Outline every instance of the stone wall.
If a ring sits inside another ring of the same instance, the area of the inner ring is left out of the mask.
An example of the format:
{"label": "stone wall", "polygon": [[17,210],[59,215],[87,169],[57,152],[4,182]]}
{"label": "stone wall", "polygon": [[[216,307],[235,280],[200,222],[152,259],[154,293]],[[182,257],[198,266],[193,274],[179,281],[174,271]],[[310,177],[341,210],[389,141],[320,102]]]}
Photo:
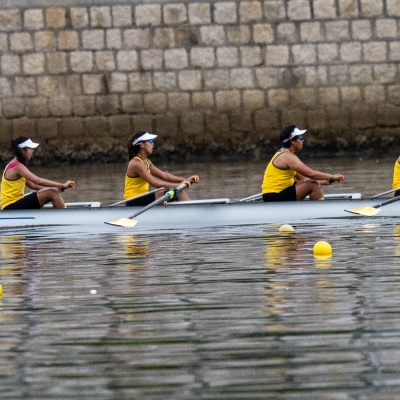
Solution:
{"label": "stone wall", "polygon": [[65,1],[9,0],[0,4],[0,97],[0,158],[9,159],[8,147],[11,136],[25,134],[42,143],[38,159],[54,161],[114,161],[125,157],[126,140],[137,130],[148,130],[159,134],[156,153],[164,158],[186,159],[250,157],[256,158],[272,152],[277,143],[276,139],[282,127],[293,123],[309,130],[306,147],[321,151],[353,151],[371,149],[385,150],[399,144],[400,106],[399,62],[400,58],[400,0],[304,0],[226,1],[160,0],[156,1],[76,0]]}

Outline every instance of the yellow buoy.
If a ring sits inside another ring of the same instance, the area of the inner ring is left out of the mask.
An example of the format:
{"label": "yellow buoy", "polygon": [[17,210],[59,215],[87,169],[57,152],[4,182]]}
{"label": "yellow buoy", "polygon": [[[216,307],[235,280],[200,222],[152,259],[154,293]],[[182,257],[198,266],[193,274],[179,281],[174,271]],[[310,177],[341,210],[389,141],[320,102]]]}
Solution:
{"label": "yellow buoy", "polygon": [[328,242],[324,241],[318,241],[314,246],[314,256],[319,257],[330,257],[332,253],[332,249],[330,244]]}
{"label": "yellow buoy", "polygon": [[284,233],[292,233],[294,232],[294,228],[291,225],[285,224],[281,226],[280,225],[279,232]]}

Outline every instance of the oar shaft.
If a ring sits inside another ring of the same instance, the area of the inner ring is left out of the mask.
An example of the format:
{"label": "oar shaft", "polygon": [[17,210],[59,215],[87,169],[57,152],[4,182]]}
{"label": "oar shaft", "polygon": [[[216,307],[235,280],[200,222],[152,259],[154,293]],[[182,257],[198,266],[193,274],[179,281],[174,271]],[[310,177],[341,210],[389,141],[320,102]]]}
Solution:
{"label": "oar shaft", "polygon": [[400,196],[397,196],[380,203],[373,206],[375,208],[379,208],[386,205],[400,200]]}

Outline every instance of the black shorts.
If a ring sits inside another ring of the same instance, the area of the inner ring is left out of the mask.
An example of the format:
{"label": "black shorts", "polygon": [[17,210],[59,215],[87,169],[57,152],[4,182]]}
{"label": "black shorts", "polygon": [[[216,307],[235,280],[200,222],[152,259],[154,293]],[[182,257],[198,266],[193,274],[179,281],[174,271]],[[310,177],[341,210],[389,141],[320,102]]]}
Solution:
{"label": "black shorts", "polygon": [[32,192],[21,199],[5,207],[3,210],[13,210],[32,209],[40,209],[41,207],[37,196],[37,192]]}
{"label": "black shorts", "polygon": [[126,206],[131,206],[129,207],[136,206],[146,206],[151,203],[155,201],[155,193],[148,193],[148,194],[140,196],[136,199],[133,199],[126,202]]}
{"label": "black shorts", "polygon": [[297,201],[295,184],[277,193],[264,193],[263,196],[263,201],[265,202],[269,202],[290,201]]}

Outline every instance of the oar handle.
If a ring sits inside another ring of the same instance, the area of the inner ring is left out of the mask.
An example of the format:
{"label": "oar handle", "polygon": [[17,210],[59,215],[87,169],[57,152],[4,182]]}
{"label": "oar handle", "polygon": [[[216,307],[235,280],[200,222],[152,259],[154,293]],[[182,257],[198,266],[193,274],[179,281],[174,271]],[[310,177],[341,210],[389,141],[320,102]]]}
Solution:
{"label": "oar handle", "polygon": [[381,203],[374,205],[373,208],[379,208],[386,205],[400,200],[400,196],[395,196],[397,197],[394,197]]}

